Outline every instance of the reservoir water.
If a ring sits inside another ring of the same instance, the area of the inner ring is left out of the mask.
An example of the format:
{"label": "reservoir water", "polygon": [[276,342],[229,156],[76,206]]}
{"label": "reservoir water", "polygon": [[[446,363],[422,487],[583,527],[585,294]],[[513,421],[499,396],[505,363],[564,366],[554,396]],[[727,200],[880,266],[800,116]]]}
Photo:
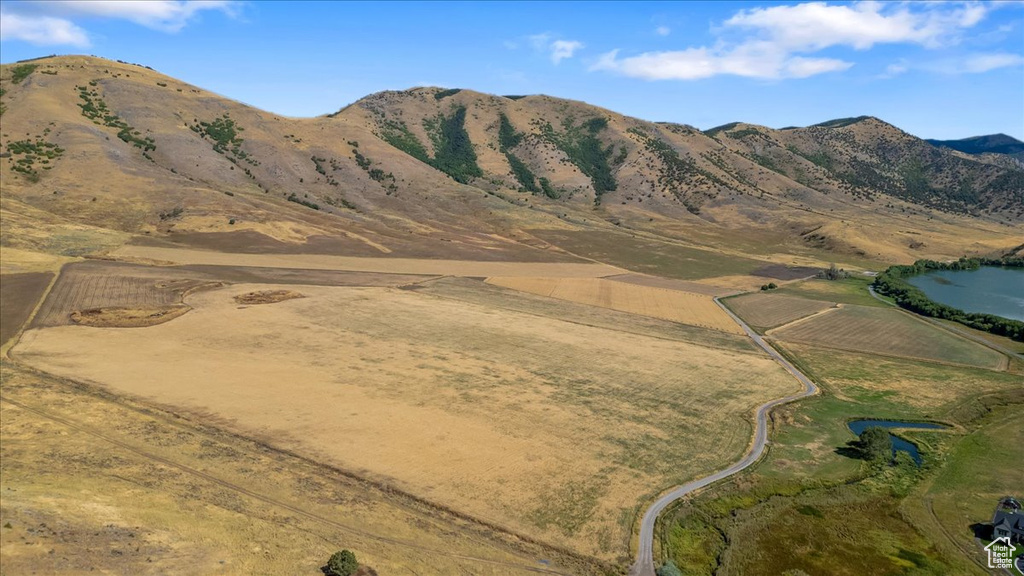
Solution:
{"label": "reservoir water", "polygon": [[921,290],[933,301],[944,304],[969,312],[994,314],[1006,318],[1024,321],[1024,268],[1009,268],[990,266],[984,266],[975,270],[936,270],[908,278],[907,282]]}
{"label": "reservoir water", "polygon": [[[930,423],[908,422],[885,420],[878,420],[864,419],[862,420],[855,420],[848,423],[848,427],[854,434],[858,436],[866,429],[870,427],[880,427],[888,429],[942,429],[947,427],[939,424]],[[890,434],[893,446],[893,455],[899,451],[907,452],[919,467],[922,461],[916,445],[895,435]]]}

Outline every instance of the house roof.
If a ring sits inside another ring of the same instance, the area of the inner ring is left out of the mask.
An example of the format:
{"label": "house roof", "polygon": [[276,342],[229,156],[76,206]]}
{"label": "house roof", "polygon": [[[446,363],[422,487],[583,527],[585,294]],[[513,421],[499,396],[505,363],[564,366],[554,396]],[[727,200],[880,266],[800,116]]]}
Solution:
{"label": "house roof", "polygon": [[1014,533],[1024,535],[1024,514],[1013,512],[997,511],[993,519],[993,527],[999,527],[1008,528]]}

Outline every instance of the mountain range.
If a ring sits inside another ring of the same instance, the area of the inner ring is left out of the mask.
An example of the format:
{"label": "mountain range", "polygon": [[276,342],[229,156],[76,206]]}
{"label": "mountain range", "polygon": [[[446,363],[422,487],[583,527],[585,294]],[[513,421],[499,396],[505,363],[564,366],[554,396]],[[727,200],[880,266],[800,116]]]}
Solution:
{"label": "mountain range", "polygon": [[353,254],[507,260],[555,260],[588,256],[565,242],[566,235],[597,230],[614,236],[771,258],[784,253],[794,263],[850,262],[862,264],[1002,253],[1019,245],[1024,212],[1023,143],[1002,135],[947,142],[925,141],[877,118],[865,116],[782,130],[738,122],[703,131],[685,124],[644,121],[584,103],[542,95],[492,95],[466,90],[426,87],[372,94],[326,117],[291,118],[260,110],[134,64],[81,56],[59,56],[2,66],[2,156],[4,245],[8,247],[74,255],[128,242],[170,243],[235,251],[325,252]]}

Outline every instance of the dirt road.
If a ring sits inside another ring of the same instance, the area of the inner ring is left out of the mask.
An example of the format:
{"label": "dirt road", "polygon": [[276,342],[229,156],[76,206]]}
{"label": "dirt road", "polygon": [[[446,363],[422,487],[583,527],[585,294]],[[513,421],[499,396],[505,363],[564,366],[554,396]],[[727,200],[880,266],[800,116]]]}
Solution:
{"label": "dirt road", "polygon": [[768,436],[767,415],[774,407],[815,394],[818,390],[815,384],[787,360],[758,334],[720,302],[718,297],[713,300],[741,326],[748,336],[777,361],[804,386],[801,392],[765,403],[758,408],[756,416],[756,430],[752,446],[742,459],[730,467],[726,469],[677,487],[662,496],[647,509],[641,521],[637,557],[630,571],[630,576],[655,576],[655,568],[653,554],[653,542],[655,526],[658,517],[670,504],[694,491],[726,478],[746,468],[758,460],[762,454],[766,445]]}

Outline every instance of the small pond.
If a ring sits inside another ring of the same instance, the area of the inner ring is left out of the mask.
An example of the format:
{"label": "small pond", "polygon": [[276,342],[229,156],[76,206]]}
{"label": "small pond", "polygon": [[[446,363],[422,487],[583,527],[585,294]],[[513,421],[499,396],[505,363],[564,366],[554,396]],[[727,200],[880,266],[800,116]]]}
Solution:
{"label": "small pond", "polygon": [[[888,429],[943,429],[948,428],[941,424],[884,420],[861,419],[848,422],[848,427],[854,434],[858,436],[866,429],[870,427],[880,427]],[[894,435],[890,434],[893,446],[893,454],[895,457],[896,452],[901,451],[907,452],[918,466],[923,462],[916,445],[906,440]]]}

